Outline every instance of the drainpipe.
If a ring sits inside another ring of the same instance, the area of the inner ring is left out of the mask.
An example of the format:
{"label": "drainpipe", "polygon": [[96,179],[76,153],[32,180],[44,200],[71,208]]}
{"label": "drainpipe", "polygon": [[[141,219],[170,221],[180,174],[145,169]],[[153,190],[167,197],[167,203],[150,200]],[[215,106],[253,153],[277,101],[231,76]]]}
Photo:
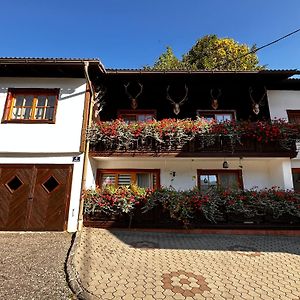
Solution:
{"label": "drainpipe", "polygon": [[[92,118],[94,99],[94,95],[95,95],[94,91],[89,75],[88,71],[89,63],[88,61],[84,61],[84,72],[87,83],[89,87],[90,96],[90,100],[89,102],[87,112],[88,110],[88,117],[87,128],[89,128],[92,122]],[[87,171],[89,158],[89,149],[90,145],[88,140],[86,140],[85,143],[84,155],[83,168],[82,178],[81,189],[81,195],[85,188],[86,182]],[[82,230],[83,222],[83,201],[80,197],[80,203],[78,219],[78,231]]]}

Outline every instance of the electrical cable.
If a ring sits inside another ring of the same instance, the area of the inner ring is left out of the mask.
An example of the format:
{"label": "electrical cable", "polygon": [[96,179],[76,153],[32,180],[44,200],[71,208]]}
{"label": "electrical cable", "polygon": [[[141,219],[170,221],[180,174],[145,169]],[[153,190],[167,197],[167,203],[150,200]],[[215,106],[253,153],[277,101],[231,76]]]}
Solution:
{"label": "electrical cable", "polygon": [[[254,49],[236,58],[226,62],[226,64],[223,68],[227,66],[231,63],[251,54],[253,54],[264,48],[265,48],[282,40],[300,31],[300,27],[299,29],[295,30],[294,31],[287,34],[275,40],[260,47]],[[218,67],[217,69],[219,69]],[[221,66],[222,68],[222,65]]]}

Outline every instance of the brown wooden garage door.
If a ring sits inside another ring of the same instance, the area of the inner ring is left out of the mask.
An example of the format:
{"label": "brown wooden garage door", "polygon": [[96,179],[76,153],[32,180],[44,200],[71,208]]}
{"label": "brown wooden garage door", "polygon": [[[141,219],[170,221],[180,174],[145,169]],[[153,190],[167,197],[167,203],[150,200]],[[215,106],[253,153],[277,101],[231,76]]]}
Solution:
{"label": "brown wooden garage door", "polygon": [[72,173],[72,165],[0,165],[0,230],[56,230],[58,231],[66,229]]}

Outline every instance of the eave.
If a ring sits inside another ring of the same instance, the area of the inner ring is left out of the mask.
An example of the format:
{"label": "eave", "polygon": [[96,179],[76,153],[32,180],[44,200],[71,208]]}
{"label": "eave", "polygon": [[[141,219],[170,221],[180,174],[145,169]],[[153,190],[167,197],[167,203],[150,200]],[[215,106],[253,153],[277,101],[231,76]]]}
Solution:
{"label": "eave", "polygon": [[147,76],[168,76],[172,77],[177,76],[187,76],[192,78],[199,77],[203,78],[204,77],[235,77],[248,78],[281,79],[281,80],[290,78],[292,76],[300,74],[300,71],[296,69],[284,70],[261,70],[245,71],[241,71],[221,70],[223,71],[215,70],[200,70],[196,71],[188,70],[170,70],[162,71],[154,70],[132,69],[107,69],[107,75],[134,76],[132,75]]}
{"label": "eave", "polygon": [[14,58],[2,57],[0,60],[0,77],[60,77],[81,78],[85,78],[84,71],[84,63],[87,62],[89,63],[89,68],[92,76],[97,77],[101,74],[106,72],[106,71],[99,59],[91,58],[78,58],[74,59],[70,58]]}

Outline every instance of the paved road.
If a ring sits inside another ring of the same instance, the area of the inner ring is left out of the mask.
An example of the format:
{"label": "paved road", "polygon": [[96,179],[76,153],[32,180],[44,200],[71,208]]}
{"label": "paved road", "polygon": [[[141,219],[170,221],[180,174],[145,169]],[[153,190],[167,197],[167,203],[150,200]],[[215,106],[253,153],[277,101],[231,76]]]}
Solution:
{"label": "paved road", "polygon": [[11,300],[47,300],[45,299],[57,300],[72,299],[72,294],[67,285],[64,270],[64,264],[71,241],[71,235],[67,233],[56,233],[52,232],[34,233],[22,233],[0,232],[0,299]]}
{"label": "paved road", "polygon": [[213,300],[224,299],[267,299],[271,300],[278,299],[287,300],[300,299],[300,237],[205,235],[166,233],[149,233],[85,228],[81,234],[73,260],[73,265],[77,272],[83,288],[86,299],[120,299],[124,300],[177,299],[209,299]]}

